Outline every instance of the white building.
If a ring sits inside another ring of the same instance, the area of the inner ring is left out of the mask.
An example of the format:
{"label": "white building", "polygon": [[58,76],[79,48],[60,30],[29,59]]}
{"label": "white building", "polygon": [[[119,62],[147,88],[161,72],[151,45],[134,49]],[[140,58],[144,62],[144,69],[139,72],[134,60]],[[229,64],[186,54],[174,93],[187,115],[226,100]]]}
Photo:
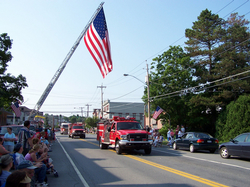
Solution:
{"label": "white building", "polygon": [[137,121],[141,123],[142,126],[144,126],[144,103],[126,102],[110,102],[110,100],[106,100],[108,101],[104,101],[103,106],[103,118],[110,119],[114,118],[113,117],[113,116],[128,117],[126,116],[134,117]]}

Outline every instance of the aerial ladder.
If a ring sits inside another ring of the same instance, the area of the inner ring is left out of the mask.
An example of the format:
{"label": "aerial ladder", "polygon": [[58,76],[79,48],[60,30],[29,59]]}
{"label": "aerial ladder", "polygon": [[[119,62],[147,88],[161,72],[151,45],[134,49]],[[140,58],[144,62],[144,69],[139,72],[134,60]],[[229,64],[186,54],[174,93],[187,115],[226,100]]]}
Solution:
{"label": "aerial ladder", "polygon": [[65,58],[48,85],[40,98],[34,108],[30,113],[28,120],[30,120],[30,119],[33,114],[37,114],[53,87],[63,71],[71,57],[80,43],[81,40],[87,31],[89,27],[95,18],[102,8],[104,3],[103,1],[98,7],[93,15],[76,41]]}

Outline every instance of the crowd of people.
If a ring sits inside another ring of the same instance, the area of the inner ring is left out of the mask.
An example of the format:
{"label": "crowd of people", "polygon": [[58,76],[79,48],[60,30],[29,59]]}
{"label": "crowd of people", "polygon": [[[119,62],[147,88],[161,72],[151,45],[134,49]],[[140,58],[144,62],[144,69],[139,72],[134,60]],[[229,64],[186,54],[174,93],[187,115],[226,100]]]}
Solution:
{"label": "crowd of people", "polygon": [[[51,147],[55,139],[55,135],[52,129],[44,129],[40,126],[37,128],[35,133],[29,130],[30,125],[30,121],[25,121],[24,126],[20,129],[17,140],[13,132],[11,127],[6,128],[8,132],[0,140],[0,187],[44,187],[48,186],[48,180],[47,175],[51,174],[58,178],[58,173],[54,168],[53,161],[49,156],[48,152],[52,151]],[[15,140],[17,143],[15,144]]]}
{"label": "crowd of people", "polygon": [[[167,139],[168,143],[167,145],[171,147],[172,147],[172,146],[174,139],[176,139],[182,137],[185,133],[185,128],[182,124],[181,127],[181,129],[179,125],[177,125],[177,129],[176,127],[175,132],[174,130],[169,128],[167,134]],[[146,129],[152,134],[153,140],[153,145],[154,147],[161,146],[164,139],[164,137],[160,134],[158,130],[151,128],[153,129]]]}
{"label": "crowd of people", "polygon": [[176,139],[182,137],[185,133],[185,129],[183,125],[182,124],[181,129],[179,125],[177,125],[177,129],[176,127],[175,132],[173,131],[174,130],[169,128],[167,133],[168,145],[168,146],[172,147],[172,146],[174,139]]}

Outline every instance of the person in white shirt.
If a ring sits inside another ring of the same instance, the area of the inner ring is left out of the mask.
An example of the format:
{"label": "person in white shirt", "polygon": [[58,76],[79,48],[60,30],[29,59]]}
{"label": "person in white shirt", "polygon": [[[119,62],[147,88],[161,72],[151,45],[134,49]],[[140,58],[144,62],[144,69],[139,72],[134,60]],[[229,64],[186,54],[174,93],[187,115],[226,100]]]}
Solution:
{"label": "person in white shirt", "polygon": [[185,133],[185,129],[183,125],[182,124],[181,129],[182,133],[184,134]]}
{"label": "person in white shirt", "polygon": [[157,145],[160,140],[160,134],[159,134],[155,137],[154,146],[155,147],[157,147]]}
{"label": "person in white shirt", "polygon": [[4,144],[3,144],[6,150],[10,152],[11,153],[13,152],[14,146],[14,141],[16,141],[16,138],[14,132],[13,134],[12,129],[11,127],[7,127],[7,132],[4,136]]}
{"label": "person in white shirt", "polygon": [[171,134],[170,136],[170,134],[171,130],[169,129],[168,128],[167,136],[167,140],[170,141]]}
{"label": "person in white shirt", "polygon": [[178,138],[181,138],[183,135],[182,131],[180,129],[178,133]]}

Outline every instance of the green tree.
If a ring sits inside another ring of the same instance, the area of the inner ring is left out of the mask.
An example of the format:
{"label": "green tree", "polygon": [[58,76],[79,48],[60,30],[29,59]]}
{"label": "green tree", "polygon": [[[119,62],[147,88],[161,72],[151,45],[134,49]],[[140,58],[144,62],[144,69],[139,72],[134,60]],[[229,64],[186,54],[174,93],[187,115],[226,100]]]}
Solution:
{"label": "green tree", "polygon": [[77,118],[79,118],[75,115],[71,116],[69,118],[70,123],[76,123],[77,122]]}
{"label": "green tree", "polygon": [[233,138],[242,133],[246,132],[250,132],[250,125],[249,127],[250,119],[250,95],[241,95],[236,101],[232,101],[226,108],[226,110],[221,113],[217,122],[216,127],[217,137],[221,142],[229,141],[229,139]]}
{"label": "green tree", "polygon": [[[195,79],[200,86],[196,88],[197,94],[193,96],[189,103],[190,109],[189,115],[195,117],[196,115],[196,119],[201,119],[203,127],[200,129],[207,129],[213,135],[215,131],[215,122],[216,122],[219,110],[225,106],[233,100],[236,100],[242,93],[249,93],[250,88],[249,85],[249,79],[240,80],[242,77],[246,78],[246,74],[219,82],[216,80],[228,77],[228,76],[243,72],[249,68],[249,48],[250,46],[248,30],[246,26],[249,22],[245,20],[243,16],[238,16],[236,13],[231,15],[229,19],[226,21],[220,18],[206,9],[207,10],[202,11],[196,22],[194,22],[192,29],[186,29],[186,36],[188,39],[186,48],[192,58],[195,59],[195,74],[194,72]],[[209,86],[203,86],[209,82]]]}
{"label": "green tree", "polygon": [[[192,87],[195,83],[192,79],[192,68],[190,68],[193,64],[189,57],[183,50],[180,46],[170,46],[170,49],[162,54],[155,58],[151,64],[151,68],[153,71],[150,77],[150,95],[153,101],[150,107],[154,109],[158,106],[164,109],[168,113],[162,113],[159,118],[163,119],[163,123],[169,122],[169,114],[171,117],[171,126],[174,127],[178,125],[184,124],[187,118],[188,109],[186,103],[189,100],[191,92],[185,89]],[[147,96],[146,90],[143,99],[146,100]],[[184,90],[181,92],[177,91]]]}
{"label": "green tree", "polygon": [[207,124],[208,126],[204,128],[211,130],[210,133],[215,131],[215,123],[217,116],[217,107],[221,105],[220,100],[217,100],[217,89],[210,86],[215,85],[211,83],[209,88],[203,85],[209,82],[213,82],[217,78],[214,74],[215,67],[216,63],[215,59],[216,55],[216,49],[221,43],[221,39],[225,33],[225,30],[222,28],[225,22],[217,15],[212,13],[206,9],[198,16],[198,20],[193,23],[192,29],[186,29],[185,34],[188,39],[186,43],[187,45],[186,49],[191,57],[195,60],[194,69],[195,67],[194,77],[199,87],[196,87],[196,92],[197,94],[193,96],[189,103],[191,107],[199,107],[198,112],[196,109],[195,114],[202,114],[202,116],[206,118]]}
{"label": "green tree", "polygon": [[[249,63],[250,40],[249,42],[250,34],[247,26],[250,22],[246,20],[245,21],[244,16],[240,16],[236,13],[232,13],[226,22],[224,26],[226,33],[221,40],[224,43],[217,48],[217,53],[216,60],[217,62],[215,70],[216,79],[220,79],[244,72],[244,71],[249,70]],[[246,93],[250,93],[250,79],[245,79],[250,73],[244,74],[225,80],[224,82],[228,82],[227,84],[223,84],[218,87],[218,98],[221,98],[223,104],[222,106],[229,104],[231,101],[236,100],[241,94]]]}
{"label": "green tree", "polygon": [[85,121],[86,126],[89,127],[97,127],[97,124],[99,120],[100,119],[96,117],[90,118],[92,117],[88,117]]}
{"label": "green tree", "polygon": [[47,128],[49,127],[49,114],[45,114],[44,127]]}
{"label": "green tree", "polygon": [[8,65],[8,61],[9,63],[12,59],[12,56],[10,50],[12,46],[12,41],[9,36],[5,33],[4,33],[0,35],[0,108],[2,107],[7,108],[5,109],[10,108],[10,103],[16,100],[17,99],[23,101],[23,97],[21,94],[21,90],[26,87],[28,86],[26,82],[26,78],[24,76],[20,75],[17,77],[14,76],[9,73],[5,73],[7,69]]}

